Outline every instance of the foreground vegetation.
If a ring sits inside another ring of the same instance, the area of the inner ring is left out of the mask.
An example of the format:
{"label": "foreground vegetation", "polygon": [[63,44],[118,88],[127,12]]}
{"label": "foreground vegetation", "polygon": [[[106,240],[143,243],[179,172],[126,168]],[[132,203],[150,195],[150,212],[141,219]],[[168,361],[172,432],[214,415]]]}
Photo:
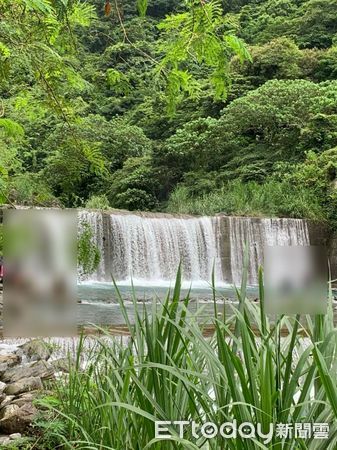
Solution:
{"label": "foreground vegetation", "polygon": [[336,0],[267,0],[207,1],[191,0],[111,1],[104,7],[104,0],[21,0],[14,2],[0,0],[0,51],[0,183],[1,201],[37,205],[83,206],[204,213],[223,212],[233,214],[277,215],[323,219],[336,226],[337,119],[337,93]]}
{"label": "foreground vegetation", "polygon": [[[78,346],[76,364],[72,367],[67,383],[62,382],[57,385],[54,396],[45,400],[54,419],[48,422],[45,432],[46,446],[82,449],[224,449],[335,449],[337,444],[337,387],[335,377],[337,343],[331,301],[327,316],[307,317],[307,328],[302,327],[298,317],[279,317],[273,325],[264,314],[264,292],[261,271],[260,276],[260,305],[245,301],[246,281],[244,276],[241,287],[237,292],[240,307],[231,309],[227,304],[225,309],[214,301],[214,316],[211,320],[215,334],[211,337],[203,336],[202,309],[194,316],[188,310],[189,297],[180,300],[181,275],[179,271],[173,292],[168,294],[165,302],[161,306],[154,300],[151,317],[147,315],[134,297],[135,323],[131,324],[120,294],[119,300],[130,335],[127,343],[102,331],[103,335],[89,351],[85,344],[86,338],[82,337]],[[274,436],[270,443],[265,444],[259,439],[194,438],[188,426],[183,439],[179,438],[177,428],[169,426],[173,435],[173,441],[156,441],[154,420],[184,420],[202,423],[208,421],[218,424],[234,420],[241,422],[261,423],[263,431],[267,432],[270,423],[299,423],[326,422],[330,425],[329,440],[291,438],[286,441]]]}

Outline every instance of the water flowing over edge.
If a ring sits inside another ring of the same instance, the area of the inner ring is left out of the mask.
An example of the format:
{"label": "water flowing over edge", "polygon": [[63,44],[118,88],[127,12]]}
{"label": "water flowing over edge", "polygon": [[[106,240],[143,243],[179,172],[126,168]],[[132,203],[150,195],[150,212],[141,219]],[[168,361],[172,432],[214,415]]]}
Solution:
{"label": "water flowing over edge", "polygon": [[219,216],[211,217],[198,217],[142,216],[130,213],[124,214],[82,210],[79,214],[79,223],[86,221],[92,227],[95,243],[102,254],[98,269],[85,281],[96,282],[111,282],[112,277],[120,284],[130,284],[131,278],[136,285],[166,286],[174,280],[180,261],[182,266],[183,281],[198,286],[209,286],[211,280],[213,268],[217,285],[239,284],[241,278],[245,244],[248,243],[249,268],[248,283],[252,285],[257,284],[258,268],[263,262],[264,245],[310,245],[310,239],[306,220],[283,218],[259,218]]}

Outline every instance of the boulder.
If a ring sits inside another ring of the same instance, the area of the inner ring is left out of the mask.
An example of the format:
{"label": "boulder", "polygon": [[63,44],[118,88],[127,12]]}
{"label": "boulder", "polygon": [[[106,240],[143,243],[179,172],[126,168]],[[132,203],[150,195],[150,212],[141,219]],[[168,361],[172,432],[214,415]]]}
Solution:
{"label": "boulder", "polygon": [[72,359],[66,358],[60,358],[50,362],[55,372],[64,372],[69,373],[69,369],[75,365],[75,363]]}
{"label": "boulder", "polygon": [[9,434],[20,433],[24,432],[31,424],[35,418],[38,412],[36,408],[30,403],[28,403],[20,407],[17,405],[8,405],[1,414],[0,425],[0,430],[5,433]]}
{"label": "boulder", "polygon": [[20,394],[24,392],[28,392],[33,391],[37,389],[42,389],[43,387],[41,380],[39,377],[26,377],[28,378],[23,378],[18,381],[15,382],[7,385],[4,392],[9,395],[16,395]]}
{"label": "boulder", "polygon": [[9,438],[12,440],[20,439],[22,437],[21,433],[13,433],[9,435]]}
{"label": "boulder", "polygon": [[13,415],[16,411],[20,409],[19,406],[15,405],[12,405],[10,404],[2,408],[0,415],[0,420],[7,418]]}
{"label": "boulder", "polygon": [[0,364],[6,363],[7,365],[7,367],[12,367],[20,363],[21,361],[21,356],[17,354],[3,354],[1,355],[0,356]]}
{"label": "boulder", "polygon": [[6,396],[4,393],[4,397],[1,401],[0,406],[0,410],[12,402],[12,400],[16,397],[13,395]]}
{"label": "boulder", "polygon": [[23,365],[19,367],[9,368],[2,374],[1,379],[5,382],[14,382],[18,381],[23,378],[34,377],[39,377],[43,379],[45,378],[49,378],[53,377],[54,370],[52,365],[45,361],[39,360],[41,361],[36,361]]}
{"label": "boulder", "polygon": [[47,344],[47,343],[40,339],[35,339],[30,341],[29,341],[24,344],[20,346],[20,348],[25,355],[32,361],[43,360],[48,360],[52,354],[52,350],[51,346]]}
{"label": "boulder", "polygon": [[6,383],[4,383],[0,381],[0,394],[2,394],[6,386]]}
{"label": "boulder", "polygon": [[7,435],[0,435],[0,446],[9,444],[11,440],[9,436]]}
{"label": "boulder", "polygon": [[0,362],[0,379],[2,376],[8,368],[8,366],[6,362],[2,362],[1,364]]}
{"label": "boulder", "polygon": [[26,392],[22,394],[18,395],[20,396],[11,401],[11,404],[14,404],[19,406],[20,407],[27,403],[31,402],[36,398],[39,393],[39,391],[32,391],[30,392]]}

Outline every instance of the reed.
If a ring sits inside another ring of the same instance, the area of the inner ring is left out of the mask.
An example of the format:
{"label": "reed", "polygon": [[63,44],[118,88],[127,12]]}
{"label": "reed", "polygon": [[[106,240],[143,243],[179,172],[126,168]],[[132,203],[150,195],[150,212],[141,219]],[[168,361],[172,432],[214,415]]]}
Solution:
{"label": "reed", "polygon": [[224,213],[228,215],[240,216],[285,217],[304,218],[316,220],[326,220],[326,215],[323,209],[319,198],[315,195],[305,186],[300,187],[295,190],[289,183],[269,180],[262,184],[255,181],[250,181],[244,184],[239,180],[233,180],[226,183],[222,188],[213,190],[208,193],[196,196],[191,195],[188,189],[184,186],[179,186],[172,192],[166,208],[168,212],[174,213],[208,215],[213,215],[217,213]]}
{"label": "reed", "polygon": [[[264,313],[264,291],[262,270],[259,279],[259,305],[246,301],[246,275],[243,276],[241,287],[237,289],[239,308],[221,307],[214,301],[213,336],[205,338],[203,331],[202,309],[192,314],[188,309],[189,295],[181,299],[181,272],[179,268],[174,288],[161,304],[154,298],[151,314],[147,314],[134,295],[135,323],[131,323],[121,295],[115,286],[130,336],[126,343],[104,331],[90,350],[85,350],[86,337],[82,336],[78,345],[76,363],[71,369],[67,383],[59,383],[55,388],[57,407],[53,406],[55,419],[64,423],[63,431],[54,433],[59,443],[70,449],[128,450],[167,449],[223,449],[242,450],[269,449],[337,449],[337,400],[336,367],[337,334],[333,322],[331,294],[327,316],[306,317],[307,326],[303,328],[299,317],[279,317],[273,325]],[[184,437],[180,438],[177,427],[168,425],[173,439],[163,441],[155,438],[155,421],[187,420],[199,423],[212,422],[218,424],[234,421],[242,422],[261,423],[262,430],[266,433],[271,423],[326,422],[330,424],[329,440],[299,439],[292,438],[284,440],[274,435],[270,443],[264,444],[262,438],[242,439],[225,439],[220,436],[210,439],[193,436],[190,427],[186,427]],[[287,329],[287,335],[281,338],[281,329]],[[87,361],[85,369],[81,368],[83,360]],[[218,297],[214,288],[214,300]]]}

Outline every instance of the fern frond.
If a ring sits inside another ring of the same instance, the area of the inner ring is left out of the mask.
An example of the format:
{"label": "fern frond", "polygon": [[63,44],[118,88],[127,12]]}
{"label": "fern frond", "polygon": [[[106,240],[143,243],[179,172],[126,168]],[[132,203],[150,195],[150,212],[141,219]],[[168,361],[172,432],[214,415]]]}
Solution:
{"label": "fern frond", "polygon": [[171,70],[169,74],[168,74],[166,91],[167,95],[168,109],[168,114],[172,116],[175,112],[177,104],[180,102],[185,92],[192,98],[198,98],[201,88],[198,82],[188,71],[175,68]]}
{"label": "fern frond", "polygon": [[91,23],[97,17],[94,6],[89,4],[86,4],[82,2],[76,2],[73,6],[71,13],[69,16],[69,23],[74,26],[79,25],[77,26],[88,27]]}
{"label": "fern frond", "polygon": [[83,149],[83,152],[86,159],[89,163],[90,165],[90,169],[97,175],[104,175],[106,172],[106,166],[105,162],[106,162],[98,146],[92,145],[85,145]]}
{"label": "fern frond", "polygon": [[216,100],[223,100],[223,101],[227,99],[229,89],[231,85],[228,68],[220,66],[210,75],[210,80],[214,88],[214,96]]}
{"label": "fern frond", "polygon": [[243,40],[242,40],[234,35],[230,34],[224,36],[224,40],[227,45],[239,58],[241,62],[245,61],[246,60],[252,62],[252,58]]}
{"label": "fern frond", "polygon": [[111,68],[107,70],[107,79],[109,86],[113,88],[116,93],[124,94],[125,95],[129,93],[131,89],[131,85],[130,84],[129,79],[126,75],[119,71]]}
{"label": "fern frond", "polygon": [[22,126],[16,122],[15,122],[10,119],[4,118],[0,118],[0,128],[2,129],[6,136],[14,138],[22,137],[24,134],[24,130]]}
{"label": "fern frond", "polygon": [[51,45],[55,44],[61,30],[61,25],[60,21],[58,21],[55,15],[49,15],[44,19],[43,23],[45,24],[47,33],[48,33],[49,38],[49,42]]}
{"label": "fern frond", "polygon": [[[226,99],[227,93],[230,86],[228,64],[231,54],[238,55],[241,61],[246,60],[251,61],[251,57],[243,41],[232,34],[223,35],[224,29],[228,29],[228,18],[224,15],[223,4],[222,0],[210,0],[206,1],[194,0],[186,0],[188,11],[171,15],[162,21],[158,26],[165,36],[160,45],[159,51],[164,54],[156,74],[162,75],[166,87],[168,110],[172,114],[177,104],[186,96],[197,95],[200,84],[190,72],[192,66],[200,65],[207,69],[215,98],[220,99]],[[192,82],[193,88],[187,87]]]}
{"label": "fern frond", "polygon": [[189,14],[187,12],[183,12],[185,13],[173,14],[168,16],[160,22],[157,26],[158,29],[164,31],[170,32],[171,31],[176,30],[183,26],[189,18]]}
{"label": "fern frond", "polygon": [[44,13],[42,14],[49,14],[53,12],[53,9],[50,1],[48,0],[23,0],[23,2],[28,10]]}

